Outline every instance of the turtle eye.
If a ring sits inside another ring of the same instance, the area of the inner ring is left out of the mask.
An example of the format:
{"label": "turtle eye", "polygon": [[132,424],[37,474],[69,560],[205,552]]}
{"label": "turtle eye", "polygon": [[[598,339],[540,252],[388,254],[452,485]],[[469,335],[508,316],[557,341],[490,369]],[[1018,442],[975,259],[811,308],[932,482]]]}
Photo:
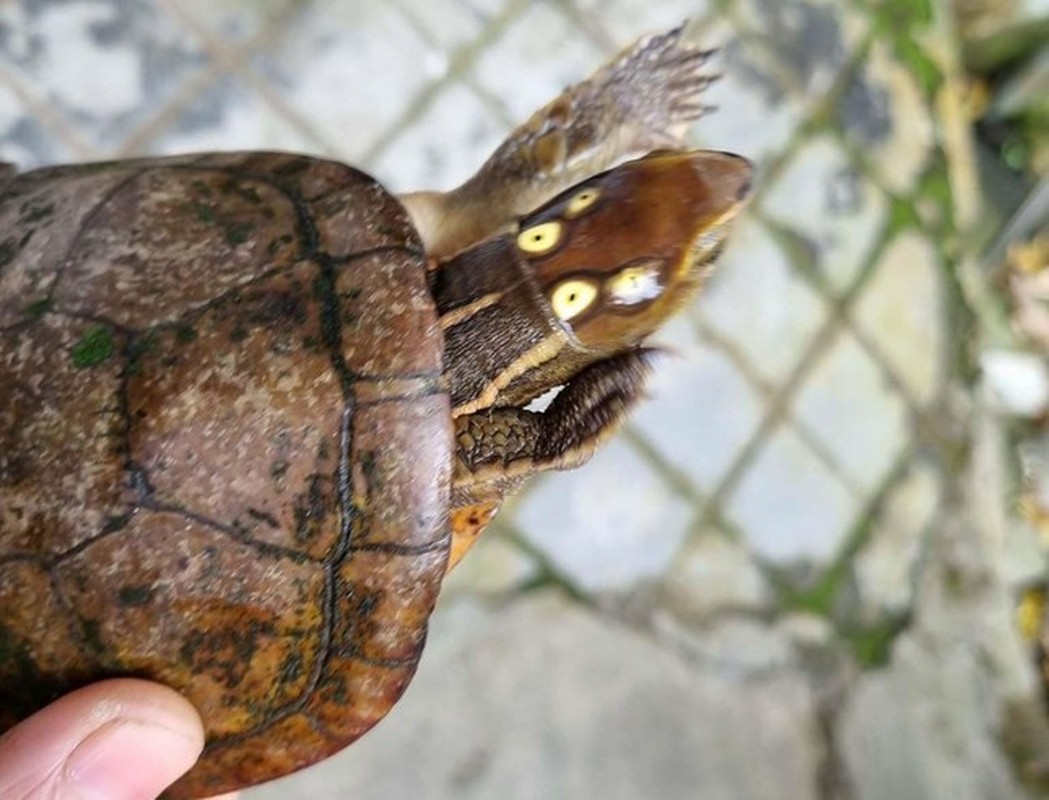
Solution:
{"label": "turtle eye", "polygon": [[600,190],[596,187],[588,187],[577,193],[568,203],[565,210],[565,216],[570,219],[577,217],[589,209],[596,203],[600,196]]}
{"label": "turtle eye", "polygon": [[560,243],[563,233],[563,226],[561,222],[555,220],[537,224],[525,229],[518,234],[517,243],[520,250],[532,255],[540,255],[550,252]]}
{"label": "turtle eye", "polygon": [[660,280],[660,262],[652,260],[630,266],[620,270],[606,282],[605,287],[611,302],[616,305],[630,306],[655,299],[665,290]]}
{"label": "turtle eye", "polygon": [[566,322],[577,316],[591,306],[598,294],[597,288],[592,282],[579,279],[568,279],[558,284],[551,293],[550,298],[551,305],[556,315],[561,321]]}

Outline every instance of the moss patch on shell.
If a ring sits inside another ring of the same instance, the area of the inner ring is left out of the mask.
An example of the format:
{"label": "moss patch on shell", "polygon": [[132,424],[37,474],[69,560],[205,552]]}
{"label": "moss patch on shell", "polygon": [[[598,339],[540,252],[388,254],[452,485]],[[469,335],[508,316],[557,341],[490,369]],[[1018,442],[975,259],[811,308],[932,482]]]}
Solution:
{"label": "moss patch on shell", "polygon": [[101,325],[97,325],[88,329],[71,351],[71,358],[75,366],[85,368],[96,366],[106,360],[112,353],[114,349],[114,343],[112,333],[108,327]]}

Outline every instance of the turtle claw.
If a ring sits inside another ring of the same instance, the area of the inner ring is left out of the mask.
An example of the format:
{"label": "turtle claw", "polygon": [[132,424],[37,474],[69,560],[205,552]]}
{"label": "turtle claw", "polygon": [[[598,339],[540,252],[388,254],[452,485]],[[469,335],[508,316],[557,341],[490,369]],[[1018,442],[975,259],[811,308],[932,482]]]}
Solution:
{"label": "turtle claw", "polygon": [[679,147],[690,124],[714,108],[698,101],[701,94],[720,76],[701,72],[718,50],[702,49],[687,40],[684,24],[668,32],[639,40],[585,80],[570,87],[512,132],[472,179],[447,194],[415,193],[402,197],[434,261],[450,257],[468,245],[507,229],[516,219],[571,186],[622,161],[658,149]]}
{"label": "turtle claw", "polygon": [[654,362],[663,351],[655,348],[636,348],[595,363],[578,374],[553,401],[543,416],[543,424],[537,442],[535,455],[537,462],[549,469],[571,469],[584,463],[602,443],[618,430],[629,412],[646,394],[645,388]]}
{"label": "turtle claw", "polygon": [[[532,209],[541,199],[533,193],[541,191],[546,198],[620,161],[649,151],[654,146],[678,146],[688,125],[707,109],[696,100],[719,76],[700,72],[718,50],[698,48],[684,38],[684,24],[668,32],[646,38],[627,48],[587,80],[570,87],[511,134],[472,181],[462,187],[477,190],[479,182],[505,173],[509,169],[532,189],[527,197],[517,196],[514,209],[515,216]],[[554,135],[563,142],[560,159],[552,160],[542,157],[550,151],[544,142]]]}

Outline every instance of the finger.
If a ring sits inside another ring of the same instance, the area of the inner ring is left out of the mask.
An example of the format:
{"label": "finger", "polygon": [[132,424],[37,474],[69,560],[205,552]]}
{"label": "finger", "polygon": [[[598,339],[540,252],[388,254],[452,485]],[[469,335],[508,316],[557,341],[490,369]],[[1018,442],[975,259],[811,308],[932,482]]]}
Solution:
{"label": "finger", "polygon": [[191,704],[175,692],[157,684],[131,679],[116,679],[95,684],[67,695],[0,736],[0,797],[13,800],[32,800],[67,797],[88,800],[151,800],[193,765],[204,745],[203,728]]}

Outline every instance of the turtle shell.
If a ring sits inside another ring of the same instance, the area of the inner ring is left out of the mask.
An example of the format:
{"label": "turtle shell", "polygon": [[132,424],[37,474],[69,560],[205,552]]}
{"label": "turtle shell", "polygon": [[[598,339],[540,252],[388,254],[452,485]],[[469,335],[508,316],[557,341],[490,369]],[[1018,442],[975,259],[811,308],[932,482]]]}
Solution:
{"label": "turtle shell", "polygon": [[266,780],[318,760],[358,738],[390,709],[414,673],[447,557],[452,414],[442,380],[442,342],[420,242],[399,202],[369,176],[338,163],[286,154],[224,154],[38,170],[5,184],[0,209],[0,731],[67,691],[105,676],[134,675],[161,681],[186,695],[205,719],[208,745],[200,763],[170,791],[171,798],[207,795]]}

